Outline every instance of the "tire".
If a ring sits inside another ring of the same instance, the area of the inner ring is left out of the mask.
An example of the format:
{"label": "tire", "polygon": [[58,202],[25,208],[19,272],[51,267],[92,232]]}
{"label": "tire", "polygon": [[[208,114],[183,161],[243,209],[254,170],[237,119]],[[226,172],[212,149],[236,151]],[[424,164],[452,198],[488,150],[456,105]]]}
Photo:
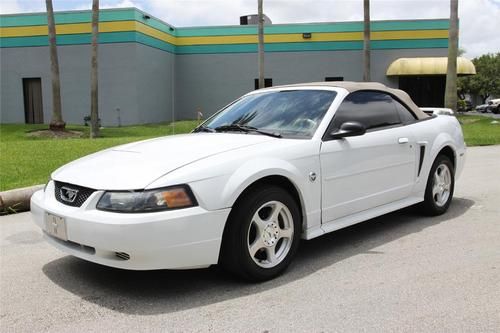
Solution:
{"label": "tire", "polygon": [[454,189],[454,169],[453,164],[447,155],[439,154],[435,160],[431,168],[427,182],[424,201],[421,205],[424,214],[431,216],[435,216],[440,215],[446,212],[452,200]]}
{"label": "tire", "polygon": [[247,280],[256,282],[268,280],[279,276],[288,266],[295,255],[299,245],[301,230],[301,215],[298,204],[288,192],[278,186],[268,186],[255,188],[238,200],[230,214],[223,237],[220,262],[225,269]]}

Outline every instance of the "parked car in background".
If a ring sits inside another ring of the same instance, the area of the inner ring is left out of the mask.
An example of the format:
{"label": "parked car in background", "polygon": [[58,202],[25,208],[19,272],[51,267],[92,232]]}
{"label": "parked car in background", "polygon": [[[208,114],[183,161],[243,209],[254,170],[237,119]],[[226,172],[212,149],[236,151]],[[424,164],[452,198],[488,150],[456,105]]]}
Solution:
{"label": "parked car in background", "polygon": [[486,113],[488,110],[488,106],[490,105],[486,104],[483,104],[476,106],[475,110],[478,112],[482,113]]}
{"label": "parked car in background", "polygon": [[453,110],[449,108],[435,107],[421,107],[420,109],[424,112],[429,115],[454,115],[454,114]]}
{"label": "parked car in background", "polygon": [[487,111],[491,112],[495,114],[500,114],[500,98],[498,99],[493,99],[488,102],[488,104]]}
{"label": "parked car in background", "polygon": [[298,249],[300,239],[310,239],[417,203],[421,213],[437,216],[446,212],[452,200],[455,181],[463,169],[466,149],[460,124],[456,118],[436,113],[430,116],[420,110],[405,92],[374,83],[336,82],[318,82],[260,89],[247,94],[225,107],[196,128],[193,133],[156,138],[111,148],[74,161],[53,172],[46,188],[35,193],[31,199],[31,210],[35,223],[42,229],[46,241],[68,254],[103,265],[132,270],[177,269],[198,268],[218,264],[248,280],[259,281],[271,279],[282,273],[291,262]]}

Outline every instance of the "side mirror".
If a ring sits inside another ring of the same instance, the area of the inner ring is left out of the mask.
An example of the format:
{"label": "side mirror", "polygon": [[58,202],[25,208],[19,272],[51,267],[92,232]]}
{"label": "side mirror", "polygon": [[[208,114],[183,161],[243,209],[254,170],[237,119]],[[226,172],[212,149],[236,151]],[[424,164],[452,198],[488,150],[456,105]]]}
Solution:
{"label": "side mirror", "polygon": [[354,136],[359,136],[365,134],[366,130],[366,129],[361,123],[354,121],[349,121],[351,122],[346,122],[341,125],[339,130],[334,131],[329,134],[330,138],[335,139]]}

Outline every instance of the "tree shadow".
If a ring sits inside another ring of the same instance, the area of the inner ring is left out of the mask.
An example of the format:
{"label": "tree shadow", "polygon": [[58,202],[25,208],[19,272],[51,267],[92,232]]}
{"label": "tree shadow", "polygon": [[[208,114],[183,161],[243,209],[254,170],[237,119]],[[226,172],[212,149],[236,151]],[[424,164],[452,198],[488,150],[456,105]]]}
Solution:
{"label": "tree shadow", "polygon": [[411,207],[376,218],[323,236],[309,241],[303,241],[296,257],[287,271],[281,276],[271,281],[258,284],[252,284],[240,281],[217,267],[197,270],[171,271],[167,270],[147,271],[130,271],[112,268],[92,263],[70,256],[66,256],[48,263],[43,268],[44,274],[57,285],[89,302],[120,312],[129,314],[148,315],[167,313],[184,310],[258,293],[296,281],[345,259],[363,253],[384,254],[373,250],[379,246],[410,234],[419,232],[428,227],[445,222],[453,222],[453,219],[466,213],[474,203],[471,199],[455,198],[446,214],[436,217],[423,217],[418,214],[417,208]]}

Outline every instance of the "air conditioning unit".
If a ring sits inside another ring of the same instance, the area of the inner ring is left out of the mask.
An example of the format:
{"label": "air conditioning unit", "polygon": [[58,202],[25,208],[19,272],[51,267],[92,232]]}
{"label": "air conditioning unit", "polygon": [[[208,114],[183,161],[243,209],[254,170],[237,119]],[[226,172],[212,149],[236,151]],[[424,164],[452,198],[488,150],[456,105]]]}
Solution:
{"label": "air conditioning unit", "polygon": [[[258,14],[254,14],[250,15],[240,16],[240,25],[257,25],[258,23]],[[270,18],[264,14],[263,13],[264,20],[264,24],[272,24],[272,22]]]}

